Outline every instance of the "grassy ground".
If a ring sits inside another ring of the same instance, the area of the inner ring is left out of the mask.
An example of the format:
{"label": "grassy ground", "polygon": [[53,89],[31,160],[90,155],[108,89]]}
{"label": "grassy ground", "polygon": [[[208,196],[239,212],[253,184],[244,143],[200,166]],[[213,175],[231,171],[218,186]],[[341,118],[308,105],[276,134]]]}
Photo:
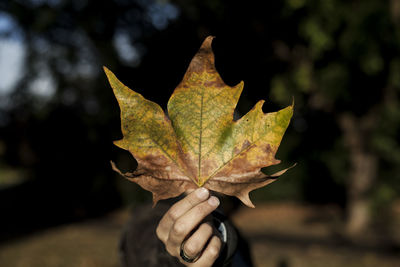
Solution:
{"label": "grassy ground", "polygon": [[[394,267],[400,266],[400,254],[396,254],[393,245],[400,244],[399,232],[391,231],[394,235],[388,240],[386,236],[366,234],[362,242],[352,243],[340,237],[341,222],[339,210],[330,206],[316,207],[284,203],[279,204],[259,204],[256,209],[242,208],[233,218],[236,224],[251,244],[252,252],[256,266],[261,267],[336,267],[340,266],[353,267],[367,267],[371,266]],[[56,227],[4,244],[0,245],[0,266],[27,267],[68,267],[73,266],[92,267],[114,267],[119,266],[117,249],[119,236],[124,224],[128,219],[130,213],[126,210],[120,210],[102,218]]]}
{"label": "grassy ground", "polygon": [[378,266],[393,267],[400,266],[400,254],[396,253],[394,246],[398,246],[400,240],[399,235],[395,230],[391,231],[392,235],[388,236],[374,233],[366,233],[358,241],[351,241],[343,237],[342,231],[343,226],[339,210],[332,206],[317,207],[296,205],[287,204],[272,204],[258,205],[256,209],[242,209],[234,218],[235,223],[247,238],[252,246],[252,255],[257,267],[267,267],[337,267],[341,266],[352,267],[361,267]]}
{"label": "grassy ground", "polygon": [[103,218],[84,222],[66,225],[53,228],[0,246],[0,266],[29,267],[75,267],[111,267],[118,266],[118,251],[117,251],[119,235],[123,226],[123,222],[127,220],[128,215],[128,211],[119,211]]}

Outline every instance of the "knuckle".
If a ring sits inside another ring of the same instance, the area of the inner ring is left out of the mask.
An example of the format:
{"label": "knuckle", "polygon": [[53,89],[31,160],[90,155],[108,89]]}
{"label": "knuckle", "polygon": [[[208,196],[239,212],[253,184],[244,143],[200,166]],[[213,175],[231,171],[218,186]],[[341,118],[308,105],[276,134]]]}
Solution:
{"label": "knuckle", "polygon": [[190,193],[192,194],[189,194],[187,198],[185,199],[189,205],[189,206],[193,207],[199,203],[199,202],[194,192]]}
{"label": "knuckle", "polygon": [[[213,236],[208,249],[209,256],[216,259],[219,255],[222,243],[220,239],[216,236]],[[215,242],[212,242],[213,241]]]}
{"label": "knuckle", "polygon": [[198,251],[198,249],[196,245],[192,242],[190,242],[185,244],[184,249],[185,253],[191,256],[193,256],[197,255]]}
{"label": "knuckle", "polygon": [[213,259],[218,257],[219,253],[219,249],[217,247],[213,246],[212,246],[208,252]]}
{"label": "knuckle", "polygon": [[176,221],[179,217],[179,210],[176,208],[172,207],[169,212],[169,217],[174,221]]}
{"label": "knuckle", "polygon": [[213,210],[211,210],[209,205],[207,203],[203,203],[201,204],[196,206],[197,211],[198,209],[198,214],[203,214],[201,215],[206,216]]}
{"label": "knuckle", "polygon": [[170,255],[175,256],[174,250],[170,244],[167,244],[165,247],[167,251]]}
{"label": "knuckle", "polygon": [[168,238],[164,245],[165,245],[165,248],[168,253],[173,256],[177,256],[176,245],[174,245],[174,243]]}
{"label": "knuckle", "polygon": [[186,230],[186,226],[183,222],[179,221],[177,221],[173,224],[172,231],[174,235],[177,235],[179,236],[185,234]]}
{"label": "knuckle", "polygon": [[212,233],[214,231],[214,227],[210,224],[212,223],[207,223],[209,222],[205,223],[202,225],[202,226],[207,233]]}
{"label": "knuckle", "polygon": [[156,235],[159,240],[161,240],[165,245],[166,241],[167,235],[165,231],[166,230],[163,230],[160,226],[158,227],[157,227],[156,231]]}
{"label": "knuckle", "polygon": [[209,251],[209,255],[213,258],[217,258],[219,254],[220,250],[220,247],[215,245],[214,246],[210,246]]}
{"label": "knuckle", "polygon": [[156,229],[156,235],[161,241],[161,236],[162,236],[160,227],[159,225]]}

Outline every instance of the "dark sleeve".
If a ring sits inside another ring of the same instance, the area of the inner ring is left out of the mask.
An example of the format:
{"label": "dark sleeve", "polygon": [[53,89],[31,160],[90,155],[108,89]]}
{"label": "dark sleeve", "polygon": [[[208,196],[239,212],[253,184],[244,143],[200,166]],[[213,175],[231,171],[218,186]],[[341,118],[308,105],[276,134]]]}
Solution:
{"label": "dark sleeve", "polygon": [[223,247],[221,253],[219,257],[213,265],[213,266],[234,267],[251,267],[253,266],[247,241],[242,237],[236,228],[229,219],[225,216],[218,209],[213,213],[214,223],[215,226],[221,234],[221,239],[223,242]]}
{"label": "dark sleeve", "polygon": [[[120,244],[120,256],[123,267],[143,266],[154,267],[163,266],[168,267],[183,266],[178,259],[172,256],[167,252],[163,243],[156,237],[156,227],[163,216],[174,202],[170,200],[168,201],[160,201],[155,208],[151,208],[151,205],[144,205],[133,209],[131,218],[123,232]],[[214,212],[214,223],[217,228],[221,228],[220,223],[224,225],[226,233],[226,241],[219,257],[213,266],[236,266],[231,264],[233,258],[234,260],[241,252],[236,249],[243,246],[243,242],[238,247],[238,240],[242,242],[240,235],[238,235],[236,228],[220,212]],[[249,255],[248,251],[244,254]],[[243,266],[252,266],[250,265],[240,265]]]}
{"label": "dark sleeve", "polygon": [[156,267],[163,266],[167,267],[184,266],[176,258],[171,256],[166,250],[164,244],[160,241],[156,235],[156,228],[163,215],[166,213],[170,206],[168,203],[163,202],[159,202],[155,208],[152,208],[151,205],[145,205],[133,208],[131,217],[122,234],[120,245],[120,254],[121,262],[123,267],[130,267],[141,266]]}

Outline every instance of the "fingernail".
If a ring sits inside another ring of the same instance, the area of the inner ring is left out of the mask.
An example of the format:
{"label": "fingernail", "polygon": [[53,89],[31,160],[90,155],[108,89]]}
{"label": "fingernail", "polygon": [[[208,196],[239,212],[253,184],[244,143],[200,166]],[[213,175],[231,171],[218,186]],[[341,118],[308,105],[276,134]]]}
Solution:
{"label": "fingernail", "polygon": [[206,188],[202,187],[196,190],[196,194],[199,199],[205,199],[209,196],[209,192]]}
{"label": "fingernail", "polygon": [[217,197],[213,196],[212,196],[208,199],[208,203],[212,206],[213,206],[217,207],[220,203],[219,199]]}

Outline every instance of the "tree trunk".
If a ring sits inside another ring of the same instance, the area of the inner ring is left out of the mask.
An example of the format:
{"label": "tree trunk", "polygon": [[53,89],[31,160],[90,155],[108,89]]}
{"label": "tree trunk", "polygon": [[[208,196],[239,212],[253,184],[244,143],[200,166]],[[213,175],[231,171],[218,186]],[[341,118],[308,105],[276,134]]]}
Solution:
{"label": "tree trunk", "polygon": [[378,160],[376,155],[368,151],[367,143],[369,138],[369,134],[374,124],[374,117],[372,112],[359,119],[350,114],[343,114],[339,120],[344,136],[345,143],[349,151],[350,168],[347,189],[347,219],[346,226],[347,234],[353,237],[360,236],[369,226],[371,217],[370,212],[370,192],[377,175],[377,166]]}

